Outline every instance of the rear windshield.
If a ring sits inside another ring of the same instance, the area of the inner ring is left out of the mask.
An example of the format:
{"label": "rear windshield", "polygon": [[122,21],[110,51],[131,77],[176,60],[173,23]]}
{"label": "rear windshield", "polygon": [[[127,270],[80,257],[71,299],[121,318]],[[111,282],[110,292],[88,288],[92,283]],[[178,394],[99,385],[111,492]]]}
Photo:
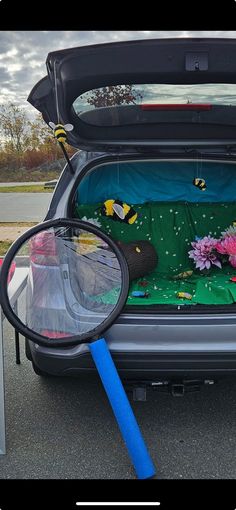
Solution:
{"label": "rear windshield", "polygon": [[190,123],[219,124],[231,126],[236,126],[236,84],[222,83],[208,83],[204,84],[135,84],[106,86],[85,92],[74,100],[73,105],[74,111],[81,121],[87,124],[104,127],[138,124],[163,123]]}

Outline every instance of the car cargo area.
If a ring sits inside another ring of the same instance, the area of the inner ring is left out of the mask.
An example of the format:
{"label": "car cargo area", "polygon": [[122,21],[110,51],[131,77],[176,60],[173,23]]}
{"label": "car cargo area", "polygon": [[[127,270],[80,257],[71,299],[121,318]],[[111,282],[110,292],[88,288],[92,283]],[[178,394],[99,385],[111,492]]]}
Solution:
{"label": "car cargo area", "polygon": [[[236,283],[230,279],[236,276],[236,269],[230,262],[229,254],[220,253],[213,250],[214,255],[210,260],[210,267],[205,267],[200,270],[189,256],[189,251],[193,249],[192,242],[197,242],[206,236],[219,242],[226,236],[232,240],[231,251],[236,247],[236,229],[234,225],[236,218],[236,162],[205,160],[197,158],[189,160],[136,160],[120,161],[104,164],[90,170],[80,179],[74,201],[74,217],[96,224],[116,241],[126,243],[137,242],[136,255],[140,252],[139,241],[149,241],[154,246],[158,259],[155,269],[131,281],[127,306],[136,306],[170,305],[175,308],[202,305],[212,306],[233,305],[236,301]],[[103,204],[108,200],[117,200],[132,207],[133,217],[137,212],[137,217],[132,223],[124,220],[115,221],[114,215],[102,213]],[[206,190],[199,187],[205,182]]]}

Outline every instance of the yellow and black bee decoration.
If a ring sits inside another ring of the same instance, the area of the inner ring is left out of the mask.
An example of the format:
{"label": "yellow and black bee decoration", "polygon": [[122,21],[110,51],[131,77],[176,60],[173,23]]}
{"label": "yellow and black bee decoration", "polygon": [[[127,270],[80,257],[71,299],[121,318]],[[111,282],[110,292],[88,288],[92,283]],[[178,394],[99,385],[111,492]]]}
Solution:
{"label": "yellow and black bee decoration", "polygon": [[193,181],[193,185],[197,187],[199,190],[204,191],[206,190],[206,183],[204,179],[200,178],[194,178]]}
{"label": "yellow and black bee decoration", "polygon": [[129,224],[133,224],[136,220],[138,215],[134,209],[129,205],[119,200],[109,199],[105,201],[100,209],[102,215],[105,216],[112,218],[114,221],[118,221],[123,222]]}
{"label": "yellow and black bee decoration", "polygon": [[54,136],[58,142],[63,143],[65,143],[67,140],[67,136],[66,132],[72,131],[74,127],[72,124],[68,124],[62,125],[64,124],[59,124],[55,125],[53,122],[49,122],[49,126],[53,129],[54,132]]}

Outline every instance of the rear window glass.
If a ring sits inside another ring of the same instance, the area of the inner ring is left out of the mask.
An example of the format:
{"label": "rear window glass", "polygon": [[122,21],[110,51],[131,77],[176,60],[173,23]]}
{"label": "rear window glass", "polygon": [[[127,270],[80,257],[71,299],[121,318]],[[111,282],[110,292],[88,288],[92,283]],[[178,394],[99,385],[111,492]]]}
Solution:
{"label": "rear window glass", "polygon": [[73,103],[73,110],[82,122],[95,126],[117,126],[137,124],[162,123],[202,123],[232,125],[236,125],[236,85],[227,83],[185,84],[186,85],[172,84],[135,84],[106,86],[88,91],[77,97]]}

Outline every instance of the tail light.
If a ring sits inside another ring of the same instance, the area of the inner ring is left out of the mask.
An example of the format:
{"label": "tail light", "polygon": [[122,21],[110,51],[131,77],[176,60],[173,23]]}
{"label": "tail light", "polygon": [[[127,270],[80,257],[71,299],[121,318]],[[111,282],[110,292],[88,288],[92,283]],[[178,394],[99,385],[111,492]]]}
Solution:
{"label": "tail light", "polygon": [[[8,279],[8,283],[10,282],[14,274],[16,266],[16,264],[17,263],[13,262],[12,263],[9,270]],[[3,263],[3,258],[0,258],[0,268]]]}
{"label": "tail light", "polygon": [[199,104],[188,103],[184,104],[144,104],[140,105],[141,110],[146,111],[174,111],[179,110],[184,111],[182,110],[193,111],[208,111],[212,109],[212,105],[207,103],[205,104]]}
{"label": "tail light", "polygon": [[58,255],[56,241],[56,237],[53,233],[44,231],[37,234],[29,241],[30,253],[30,260],[34,263],[40,265],[53,266],[58,265]]}
{"label": "tail light", "polygon": [[46,330],[42,330],[40,334],[49,338],[57,338],[68,337],[72,336],[72,333],[69,333],[60,331]]}

